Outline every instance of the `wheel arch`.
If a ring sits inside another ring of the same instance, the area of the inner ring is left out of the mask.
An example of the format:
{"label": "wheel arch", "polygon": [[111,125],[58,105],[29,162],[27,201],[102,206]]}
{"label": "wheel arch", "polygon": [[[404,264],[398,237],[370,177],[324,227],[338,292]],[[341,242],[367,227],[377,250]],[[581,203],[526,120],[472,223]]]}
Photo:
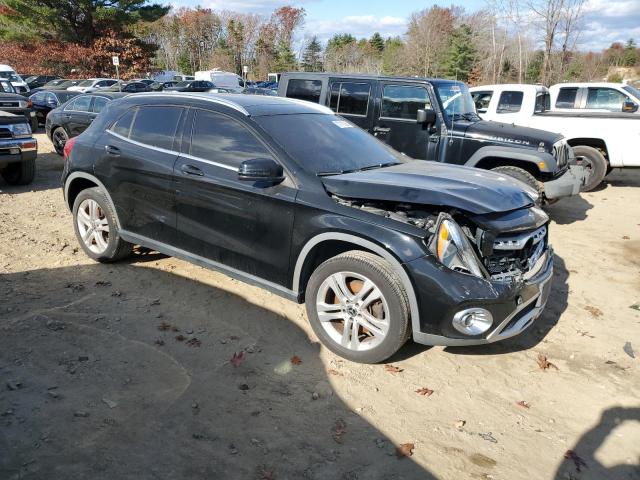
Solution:
{"label": "wheel arch", "polygon": [[610,163],[608,148],[604,139],[598,138],[579,137],[577,138],[572,138],[567,140],[567,142],[571,147],[582,146],[586,146],[594,148],[600,151],[603,155],[608,163]]}
{"label": "wheel arch", "polygon": [[494,157],[486,157],[476,163],[475,167],[483,169],[490,170],[497,167],[504,166],[516,167],[526,171],[538,179],[541,173],[539,167],[535,164],[529,161],[521,160],[512,158],[498,157],[492,156]]}
{"label": "wheel arch", "polygon": [[80,192],[89,188],[99,188],[104,194],[109,202],[114,214],[116,222],[119,228],[121,228],[121,226],[115,205],[108,191],[102,182],[97,178],[95,176],[85,172],[73,172],[66,179],[64,187],[64,197],[69,209],[72,210],[75,200]]}
{"label": "wheel arch", "polygon": [[316,267],[327,259],[349,250],[356,250],[367,251],[377,255],[388,261],[393,269],[399,277],[408,296],[411,316],[411,324],[413,332],[420,332],[419,313],[417,298],[411,280],[400,261],[390,252],[380,245],[359,236],[340,232],[325,232],[315,236],[306,242],[297,257],[293,273],[292,290],[298,292],[300,300],[304,302],[304,291],[309,278]]}

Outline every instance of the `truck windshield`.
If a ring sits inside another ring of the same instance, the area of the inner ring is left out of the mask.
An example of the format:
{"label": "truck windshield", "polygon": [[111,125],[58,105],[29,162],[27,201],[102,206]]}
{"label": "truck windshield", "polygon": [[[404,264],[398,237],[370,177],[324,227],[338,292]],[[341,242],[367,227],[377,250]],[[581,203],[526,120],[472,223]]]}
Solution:
{"label": "truck windshield", "polygon": [[365,131],[348,121],[338,116],[329,114],[291,114],[287,115],[259,116],[254,119],[302,168],[316,175],[331,175],[382,167],[410,161],[409,157],[404,156],[387,146]]}
{"label": "truck windshield", "polygon": [[473,100],[467,86],[462,83],[444,83],[442,84],[436,84],[436,91],[443,109],[447,115],[454,120],[459,118],[472,119],[478,118],[476,112]]}

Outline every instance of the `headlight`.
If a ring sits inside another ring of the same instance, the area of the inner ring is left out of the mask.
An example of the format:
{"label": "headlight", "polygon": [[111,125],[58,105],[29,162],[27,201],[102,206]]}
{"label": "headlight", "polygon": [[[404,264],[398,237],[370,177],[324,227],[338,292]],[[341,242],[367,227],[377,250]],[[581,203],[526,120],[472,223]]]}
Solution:
{"label": "headlight", "polygon": [[31,129],[28,123],[21,123],[8,126],[10,131],[12,131],[14,138],[23,138],[31,136]]}
{"label": "headlight", "polygon": [[454,220],[448,216],[441,216],[441,219],[436,230],[436,234],[430,246],[431,250],[442,264],[453,270],[474,275],[481,278],[485,278],[480,264],[471,246],[464,233]]}
{"label": "headlight", "polygon": [[19,101],[18,102],[19,108],[27,108],[31,106],[32,105],[28,105],[32,102],[31,101],[21,100]]}

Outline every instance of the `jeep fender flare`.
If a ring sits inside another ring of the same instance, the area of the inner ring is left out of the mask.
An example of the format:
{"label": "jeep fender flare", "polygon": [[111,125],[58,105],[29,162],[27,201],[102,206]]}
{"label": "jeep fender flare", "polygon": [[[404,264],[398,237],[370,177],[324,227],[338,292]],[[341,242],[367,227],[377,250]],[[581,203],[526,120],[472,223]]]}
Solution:
{"label": "jeep fender flare", "polygon": [[[483,160],[489,158],[502,158],[506,160],[515,160],[529,163],[535,166],[537,170],[544,172],[552,173],[557,171],[557,166],[556,159],[549,152],[541,152],[534,150],[517,148],[505,146],[485,146],[477,150],[464,165],[471,167],[475,167]],[[545,162],[545,168],[540,168],[540,162]]]}

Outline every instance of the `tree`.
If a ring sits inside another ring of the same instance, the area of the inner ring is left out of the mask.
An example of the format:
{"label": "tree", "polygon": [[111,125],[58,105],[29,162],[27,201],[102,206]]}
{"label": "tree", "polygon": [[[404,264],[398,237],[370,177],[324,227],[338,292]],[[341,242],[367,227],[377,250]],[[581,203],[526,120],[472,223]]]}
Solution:
{"label": "tree", "polygon": [[635,42],[633,39],[629,39],[625,47],[623,61],[624,66],[629,67],[635,66],[638,60],[638,50]]}
{"label": "tree", "polygon": [[304,71],[309,72],[317,72],[322,70],[322,47],[316,36],[314,36],[307,45],[304,51],[302,58],[302,63],[301,65]]}
{"label": "tree", "polygon": [[434,6],[429,9],[412,14],[407,33],[406,49],[407,59],[411,74],[427,77],[432,76],[438,76],[442,74],[442,55],[446,50],[450,35],[454,29],[454,23],[460,11],[454,7],[448,8]]}
{"label": "tree", "polygon": [[76,43],[89,47],[98,38],[110,31],[120,35],[130,26],[140,21],[153,22],[168,13],[170,7],[157,4],[147,4],[147,0],[4,0],[5,8],[0,13],[0,24],[7,25],[2,31],[4,36],[15,37],[18,30],[24,32],[21,38],[30,37],[33,41],[41,37]]}
{"label": "tree", "polygon": [[374,48],[373,49],[380,53],[382,53],[384,49],[385,44],[383,39],[379,32],[375,32],[369,40],[370,45]]}
{"label": "tree", "polygon": [[451,33],[450,45],[445,56],[444,63],[446,75],[450,78],[467,81],[474,65],[476,54],[476,50],[473,43],[473,37],[471,28],[467,25],[463,24]]}

